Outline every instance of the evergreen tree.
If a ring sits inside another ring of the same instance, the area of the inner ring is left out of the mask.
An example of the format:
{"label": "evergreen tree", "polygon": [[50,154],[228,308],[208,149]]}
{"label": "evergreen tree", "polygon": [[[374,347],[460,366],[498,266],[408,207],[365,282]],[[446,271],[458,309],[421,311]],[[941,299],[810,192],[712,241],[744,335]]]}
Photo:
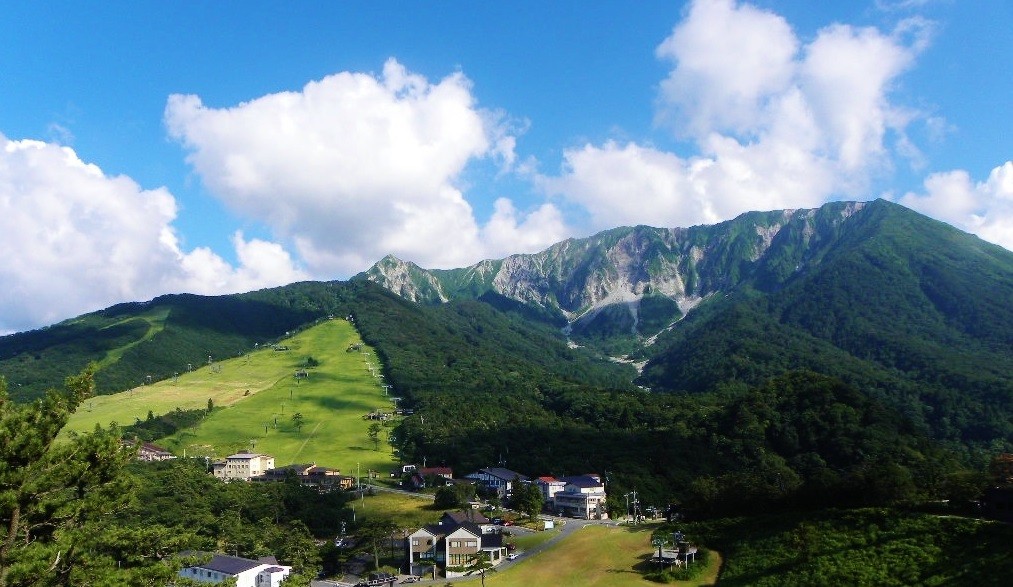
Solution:
{"label": "evergreen tree", "polygon": [[67,378],[63,392],[52,390],[31,404],[17,405],[9,398],[4,380],[0,378],[0,549],[0,587],[167,584],[176,572],[170,564],[160,564],[177,551],[171,538],[152,528],[141,541],[129,537],[130,530],[112,524],[112,514],[129,500],[132,493],[121,470],[134,453],[122,447],[115,429],[101,429],[57,443],[56,438],[72,413],[93,391],[94,366],[79,375]]}
{"label": "evergreen tree", "polygon": [[379,438],[379,434],[382,429],[382,427],[379,423],[375,422],[369,426],[367,433],[370,439],[374,444],[374,450],[378,450]]}

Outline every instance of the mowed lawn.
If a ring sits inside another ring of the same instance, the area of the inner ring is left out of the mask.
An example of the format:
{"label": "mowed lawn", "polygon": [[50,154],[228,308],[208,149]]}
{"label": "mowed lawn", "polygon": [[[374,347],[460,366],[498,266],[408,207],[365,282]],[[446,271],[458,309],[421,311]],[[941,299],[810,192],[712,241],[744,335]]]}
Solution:
{"label": "mowed lawn", "polygon": [[[157,415],[177,409],[205,408],[210,397],[218,409],[196,429],[184,431],[157,442],[177,454],[225,456],[243,449],[274,455],[277,466],[295,463],[309,463],[338,468],[345,474],[355,474],[357,467],[364,476],[370,468],[385,474],[393,462],[383,429],[377,451],[367,433],[370,422],[362,417],[377,408],[387,411],[394,409],[377,380],[367,371],[366,360],[377,366],[375,356],[370,350],[347,352],[350,345],[362,343],[353,327],[344,320],[326,320],[280,343],[289,350],[261,349],[241,357],[215,363],[215,369],[205,365],[191,373],[182,373],[176,382],[169,380],[111,396],[99,396],[85,402],[68,426],[68,430],[89,431],[97,423],[105,425],[112,421],[127,424],[146,417],[149,410]],[[310,356],[320,364],[307,369],[308,377],[300,380],[294,376]],[[298,430],[291,416],[301,413],[303,425]]]}
{"label": "mowed lawn", "polygon": [[[577,587],[590,586],[613,587],[658,585],[641,577],[640,572],[648,569],[651,552],[651,532],[655,526],[625,527],[588,526],[573,533],[554,546],[528,559],[522,558],[523,563],[505,571],[487,574],[486,582],[491,587],[529,587],[533,585],[551,585],[555,587]],[[721,562],[717,554],[712,552],[708,572],[697,581],[671,583],[670,585],[686,586],[713,585]]]}

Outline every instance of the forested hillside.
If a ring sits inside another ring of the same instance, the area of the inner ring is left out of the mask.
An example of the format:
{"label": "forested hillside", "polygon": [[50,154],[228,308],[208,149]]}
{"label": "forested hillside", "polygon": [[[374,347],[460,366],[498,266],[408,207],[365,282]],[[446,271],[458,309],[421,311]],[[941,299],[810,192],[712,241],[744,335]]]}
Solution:
{"label": "forested hillside", "polygon": [[745,389],[789,371],[803,369],[835,377],[898,411],[924,434],[944,441],[980,466],[996,451],[1013,450],[1013,253],[890,202],[879,200],[867,203],[830,203],[818,209],[752,212],[716,225],[674,229],[643,227],[616,228],[584,239],[567,240],[536,254],[517,255],[456,270],[428,271],[389,257],[358,277],[385,285],[401,295],[432,305],[476,298],[531,320],[558,326],[565,323],[567,335],[580,344],[646,364],[636,383],[655,392],[700,394],[723,388]]}
{"label": "forested hillside", "polygon": [[836,249],[826,254],[818,271],[801,273],[773,291],[761,291],[759,283],[704,305],[658,341],[640,381],[655,390],[698,393],[732,382],[755,385],[786,370],[804,368],[835,376],[894,407],[925,432],[956,447],[975,447],[983,458],[998,449],[1010,450],[1013,439],[1013,301],[1013,254],[893,205],[866,209],[863,220]]}
{"label": "forested hillside", "polygon": [[[168,377],[193,365],[242,353],[329,315],[352,317],[364,340],[375,348],[395,394],[416,411],[395,435],[402,458],[467,470],[501,463],[528,474],[569,475],[592,471],[607,475],[617,494],[635,488],[652,501],[683,500],[702,512],[808,503],[882,503],[948,494],[951,476],[983,469],[992,456],[1013,446],[1013,254],[893,204],[876,202],[864,206],[835,204],[817,210],[753,213],[719,226],[672,230],[668,241],[655,228],[616,229],[592,242],[618,247],[596,254],[590,244],[567,240],[538,264],[535,257],[435,274],[416,268],[407,276],[463,298],[441,303],[418,304],[367,280],[299,284],[233,296],[165,296],[146,303],[123,304],[47,328],[0,338],[0,367],[15,399],[30,398],[94,361],[100,392],[111,392]],[[599,290],[641,284],[635,323],[641,334],[626,331],[631,315],[612,305],[584,317],[582,336],[560,330],[560,309],[491,288],[498,282],[489,275],[510,264],[551,268],[550,274],[525,273],[525,283],[541,283],[542,293],[563,284],[590,286],[595,275],[608,277]],[[609,359],[600,351],[618,340],[637,343],[625,360]],[[677,297],[655,280],[667,264],[670,287],[680,284]],[[630,359],[647,362],[639,379]],[[655,340],[642,333],[664,330]]]}

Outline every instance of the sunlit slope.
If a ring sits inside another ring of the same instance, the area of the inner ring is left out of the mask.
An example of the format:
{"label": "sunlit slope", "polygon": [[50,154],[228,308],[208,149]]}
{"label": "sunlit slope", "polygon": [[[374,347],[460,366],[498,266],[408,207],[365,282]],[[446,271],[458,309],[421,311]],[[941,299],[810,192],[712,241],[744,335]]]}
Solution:
{"label": "sunlit slope", "polygon": [[[87,400],[67,428],[82,431],[113,421],[126,425],[145,418],[150,409],[155,415],[179,409],[206,408],[209,397],[219,408],[199,426],[157,442],[177,454],[212,454],[220,457],[246,448],[276,456],[276,465],[313,462],[354,473],[357,464],[364,474],[368,469],[386,470],[392,462],[385,432],[381,432],[378,451],[368,435],[369,422],[363,415],[378,408],[389,410],[391,406],[381,386],[366,367],[367,360],[376,365],[375,356],[368,347],[350,353],[348,347],[362,343],[354,328],[344,320],[327,320],[280,343],[289,350],[260,349],[245,356],[199,367],[194,372],[127,392]],[[309,377],[297,379],[295,375],[311,356],[319,365],[305,369]],[[297,412],[303,415],[301,431],[291,417]]]}

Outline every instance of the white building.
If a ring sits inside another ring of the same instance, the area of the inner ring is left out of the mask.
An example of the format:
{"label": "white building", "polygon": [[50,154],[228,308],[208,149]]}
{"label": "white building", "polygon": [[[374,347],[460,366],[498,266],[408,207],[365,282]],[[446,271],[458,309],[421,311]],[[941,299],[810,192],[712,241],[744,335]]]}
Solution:
{"label": "white building", "polygon": [[608,519],[605,488],[597,475],[584,475],[573,477],[564,477],[565,484],[564,489],[555,493],[553,497],[553,508],[560,514],[585,519]]}
{"label": "white building", "polygon": [[544,504],[552,504],[556,493],[564,490],[566,482],[550,476],[543,476],[535,479],[534,483],[541,490]]}
{"label": "white building", "polygon": [[278,587],[291,572],[291,567],[277,564],[273,559],[259,561],[224,555],[214,555],[210,561],[202,565],[187,567],[179,571],[179,576],[184,578],[206,583],[220,583],[228,579],[236,579],[236,587]]}
{"label": "white building", "polygon": [[227,480],[240,480],[249,481],[252,477],[261,475],[275,466],[275,460],[273,456],[246,452],[240,452],[227,457],[225,461],[214,463],[213,470],[215,477]]}

